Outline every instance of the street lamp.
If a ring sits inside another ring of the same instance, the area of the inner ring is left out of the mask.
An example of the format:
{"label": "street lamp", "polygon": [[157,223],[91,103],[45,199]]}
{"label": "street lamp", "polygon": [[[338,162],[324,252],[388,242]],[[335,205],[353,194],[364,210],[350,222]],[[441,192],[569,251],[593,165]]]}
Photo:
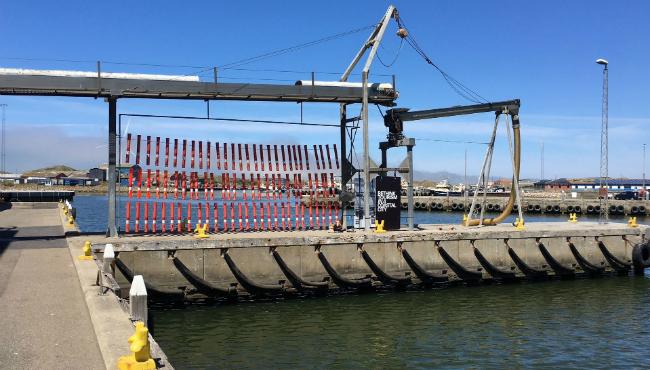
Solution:
{"label": "street lamp", "polygon": [[609,211],[608,208],[608,131],[608,61],[599,57],[596,61],[596,63],[604,66],[603,73],[602,113],[601,136],[600,180],[599,198],[601,198],[601,202],[600,222],[608,222]]}

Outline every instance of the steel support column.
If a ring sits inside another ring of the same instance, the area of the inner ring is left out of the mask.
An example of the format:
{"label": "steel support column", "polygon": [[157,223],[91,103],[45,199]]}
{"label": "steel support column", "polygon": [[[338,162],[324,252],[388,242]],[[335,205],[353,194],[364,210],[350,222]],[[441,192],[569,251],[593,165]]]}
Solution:
{"label": "steel support column", "polygon": [[[347,154],[347,131],[346,127],[347,123],[347,108],[345,104],[340,104],[340,157],[341,193],[342,195],[346,190],[346,184],[345,180],[346,176],[345,172],[347,167],[345,163],[347,157],[346,152]],[[343,230],[347,229],[347,207],[341,201],[341,206],[342,218],[341,223]],[[340,201],[340,195],[339,198]]]}
{"label": "steel support column", "polygon": [[108,215],[107,236],[113,237],[117,237],[116,198],[116,164],[117,152],[116,148],[117,126],[117,98],[113,97],[107,98],[109,106],[108,144],[108,169],[107,173],[108,187]]}
{"label": "steel support column", "polygon": [[414,208],[413,185],[414,176],[413,159],[413,146],[408,144],[407,149],[407,158],[409,171],[408,176],[407,199],[408,203],[407,218],[408,229],[413,231],[414,225]]}
{"label": "steel support column", "polygon": [[362,73],[362,84],[363,88],[362,107],[363,133],[363,147],[364,169],[364,192],[363,196],[364,202],[364,229],[369,232],[370,228],[370,219],[371,221],[370,212],[370,171],[369,142],[368,102],[368,71],[364,70]]}

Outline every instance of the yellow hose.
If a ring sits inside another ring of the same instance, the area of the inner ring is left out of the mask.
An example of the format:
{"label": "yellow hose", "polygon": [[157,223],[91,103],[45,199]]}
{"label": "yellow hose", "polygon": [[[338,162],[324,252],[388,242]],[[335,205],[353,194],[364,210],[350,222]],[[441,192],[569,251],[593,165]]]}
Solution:
{"label": "yellow hose", "polygon": [[[520,158],[521,150],[519,122],[518,117],[514,116],[512,121],[514,141],[515,170],[513,174],[513,178],[510,195],[507,204],[501,214],[494,218],[484,219],[482,224],[489,226],[497,225],[510,215],[516,200],[516,189],[514,189],[515,183],[514,178],[519,179],[520,165]],[[473,219],[469,219],[463,223],[466,226],[479,226],[480,220]]]}

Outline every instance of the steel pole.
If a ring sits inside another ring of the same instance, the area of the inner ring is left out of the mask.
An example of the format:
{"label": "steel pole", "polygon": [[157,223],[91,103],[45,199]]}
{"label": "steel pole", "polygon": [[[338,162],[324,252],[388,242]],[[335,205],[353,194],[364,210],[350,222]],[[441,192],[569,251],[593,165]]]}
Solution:
{"label": "steel pole", "polygon": [[407,158],[409,171],[408,175],[408,179],[407,196],[408,203],[407,218],[408,230],[414,230],[414,208],[413,185],[414,178],[413,159],[413,146],[409,145],[407,148]]}
{"label": "steel pole", "polygon": [[108,171],[107,175],[108,185],[108,215],[107,236],[113,237],[117,237],[116,200],[116,140],[117,132],[116,128],[117,124],[117,98],[112,97],[108,98],[109,108],[108,142]]}
{"label": "steel pole", "polygon": [[368,110],[368,72],[364,70],[362,73],[362,85],[363,91],[362,106],[363,128],[363,148],[364,170],[364,192],[363,196],[364,202],[364,229],[369,232],[370,228],[370,169],[369,146],[369,133]]}
{"label": "steel pole", "polygon": [[[346,155],[347,151],[346,145],[347,143],[347,131],[346,126],[347,122],[347,108],[345,104],[340,104],[340,164],[341,186],[341,195],[346,191],[346,186],[347,182],[345,180],[346,176],[345,171],[347,170],[347,166],[345,164],[347,157]],[[344,202],[341,202],[341,208],[342,220],[341,224],[343,229],[346,230],[347,228],[347,207],[345,207]]]}

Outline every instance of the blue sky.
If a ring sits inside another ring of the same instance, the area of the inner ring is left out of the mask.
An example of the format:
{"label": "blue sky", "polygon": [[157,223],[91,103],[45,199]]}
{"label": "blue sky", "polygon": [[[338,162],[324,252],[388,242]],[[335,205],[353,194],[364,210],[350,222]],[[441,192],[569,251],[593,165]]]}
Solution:
{"label": "blue sky", "polygon": [[[641,177],[641,143],[650,143],[650,21],[650,2],[560,1],[529,2],[511,1],[394,1],[411,32],[431,58],[453,76],[490,100],[522,99],[523,177],[540,176],[540,143],[545,142],[545,177],[598,176],[599,164],[602,68],[593,62],[600,57],[610,60],[610,176]],[[14,2],[0,1],[0,31],[3,36],[0,67],[93,70],[93,62],[58,62],[53,60],[103,61],[202,66],[220,65],[270,51],[375,23],[390,3],[381,1],[187,2],[158,1],[155,6],[124,1],[107,3],[72,1],[64,2]],[[7,103],[7,169],[11,171],[62,163],[85,169],[106,161],[106,104],[100,100],[2,96],[0,103]],[[391,61],[399,50],[398,59],[390,69],[375,60],[371,75],[373,81],[391,80],[383,74],[396,74],[400,106],[420,109],[470,103],[450,90],[441,77],[406,44],[401,48],[392,23],[379,54],[384,61]],[[188,138],[209,137],[216,141],[299,143],[333,143],[339,138],[336,129],[132,119],[127,122],[130,132]],[[318,79],[336,79],[336,75],[322,73],[343,71],[370,30],[310,48],[244,66],[248,69],[295,70],[305,73],[284,73],[260,71],[221,71],[224,81],[276,79],[278,84],[309,78],[309,71],[316,71]],[[407,123],[406,133],[415,138],[486,142],[492,123],[492,114]],[[485,148],[477,144],[453,144],[420,140],[415,151],[416,170],[462,172],[465,148],[469,154],[469,173],[477,174]],[[297,104],[212,102],[213,116],[297,120],[301,115]],[[204,102],[120,100],[120,113],[205,114]],[[189,68],[159,68],[105,63],[104,70],[150,73],[189,74],[197,71]],[[304,105],[305,121],[337,122],[337,105]],[[497,143],[493,174],[510,175],[503,131]],[[385,129],[375,108],[371,109],[371,148],[385,136]],[[15,60],[10,58],[49,59],[45,60]],[[351,114],[358,113],[358,107],[350,107]],[[395,163],[403,155],[395,153]]]}

